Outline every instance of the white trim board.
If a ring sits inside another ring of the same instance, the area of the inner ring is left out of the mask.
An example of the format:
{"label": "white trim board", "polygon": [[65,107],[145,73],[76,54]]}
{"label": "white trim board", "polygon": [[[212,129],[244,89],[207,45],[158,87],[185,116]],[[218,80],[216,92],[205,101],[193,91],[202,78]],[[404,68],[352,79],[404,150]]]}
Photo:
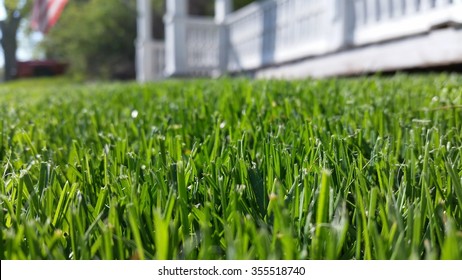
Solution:
{"label": "white trim board", "polygon": [[443,29],[434,30],[429,33],[372,45],[364,46],[322,56],[308,58],[304,60],[281,65],[270,66],[262,69],[253,70],[253,73],[256,78],[274,78],[295,79],[309,77],[322,77],[363,74],[368,73],[393,71],[407,69],[424,68],[462,63],[462,29],[447,28]]}

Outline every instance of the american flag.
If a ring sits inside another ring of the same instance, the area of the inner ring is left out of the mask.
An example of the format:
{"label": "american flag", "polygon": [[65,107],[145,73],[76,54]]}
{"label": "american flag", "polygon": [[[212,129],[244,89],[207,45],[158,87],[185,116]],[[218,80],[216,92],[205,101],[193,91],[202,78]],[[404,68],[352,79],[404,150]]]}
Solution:
{"label": "american flag", "polygon": [[68,1],[69,0],[35,0],[32,14],[31,25],[32,28],[43,33],[47,33],[51,27],[53,27],[59,18],[64,8]]}

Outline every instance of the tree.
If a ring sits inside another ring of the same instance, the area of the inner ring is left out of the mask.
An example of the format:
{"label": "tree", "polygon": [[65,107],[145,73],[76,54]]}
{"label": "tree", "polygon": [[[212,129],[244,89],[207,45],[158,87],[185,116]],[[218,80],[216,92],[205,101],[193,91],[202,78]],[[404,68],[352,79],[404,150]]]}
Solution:
{"label": "tree", "polygon": [[135,52],[134,43],[136,36],[136,0],[83,0],[75,1],[69,1],[59,20],[46,36],[42,45],[48,58],[52,58],[67,61],[70,65],[71,73],[89,78],[134,78],[134,62]]}
{"label": "tree", "polygon": [[4,80],[7,81],[13,79],[16,73],[17,59],[16,60],[17,40],[17,32],[20,24],[22,20],[30,11],[32,1],[10,0],[5,0],[3,1],[6,14],[6,18],[0,22],[0,28],[2,35],[0,42],[3,50],[4,60]]}

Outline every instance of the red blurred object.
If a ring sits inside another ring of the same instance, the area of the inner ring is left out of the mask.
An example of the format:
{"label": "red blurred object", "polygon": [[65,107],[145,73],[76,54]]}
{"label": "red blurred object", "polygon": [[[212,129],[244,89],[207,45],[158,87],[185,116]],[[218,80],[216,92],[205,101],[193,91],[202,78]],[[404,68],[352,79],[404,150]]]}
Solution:
{"label": "red blurred object", "polygon": [[16,77],[19,78],[29,77],[52,76],[64,74],[67,68],[67,63],[58,62],[53,60],[35,60],[33,61],[25,61],[17,63],[17,72]]}
{"label": "red blurred object", "polygon": [[49,31],[49,29],[55,25],[68,1],[69,0],[35,0],[33,9],[32,14],[31,25],[33,29],[41,32],[45,34]]}

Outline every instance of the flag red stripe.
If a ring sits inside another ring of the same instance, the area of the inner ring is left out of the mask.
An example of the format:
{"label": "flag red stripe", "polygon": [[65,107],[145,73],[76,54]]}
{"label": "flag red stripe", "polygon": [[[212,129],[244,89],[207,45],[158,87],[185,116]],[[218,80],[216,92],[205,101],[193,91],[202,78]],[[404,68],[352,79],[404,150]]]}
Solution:
{"label": "flag red stripe", "polygon": [[51,11],[50,15],[49,13],[48,24],[48,28],[50,28],[55,25],[61,14],[64,8],[67,3],[67,0],[55,0],[52,4],[50,1],[49,7],[49,11]]}
{"label": "flag red stripe", "polygon": [[32,17],[31,24],[32,28],[36,30],[40,31],[44,33],[48,32],[49,29],[55,25],[68,1],[69,0],[35,0]]}

